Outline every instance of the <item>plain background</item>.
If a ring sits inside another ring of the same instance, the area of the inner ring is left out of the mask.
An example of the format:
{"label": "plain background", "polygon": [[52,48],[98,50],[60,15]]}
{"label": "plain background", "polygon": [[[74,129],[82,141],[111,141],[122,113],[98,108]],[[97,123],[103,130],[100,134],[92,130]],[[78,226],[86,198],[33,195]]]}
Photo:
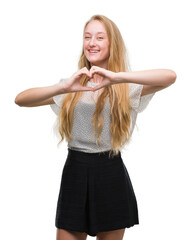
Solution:
{"label": "plain background", "polygon": [[[57,149],[58,139],[55,135],[53,129],[56,117],[49,106],[29,108],[17,106],[14,102],[16,95],[23,90],[34,87],[50,86],[58,82],[61,78],[70,77],[77,69],[77,64],[82,48],[82,33],[85,22],[94,14],[103,14],[115,22],[119,28],[125,41],[133,71],[165,68],[174,70],[177,75],[176,83],[168,88],[156,93],[146,110],[138,115],[137,124],[131,142],[122,154],[123,159],[130,175],[138,201],[140,225],[126,229],[124,239],[134,240],[141,239],[153,240],[170,239],[182,239],[186,240],[191,238],[190,229],[191,202],[190,189],[190,162],[191,158],[190,149],[190,89],[191,85],[190,62],[191,49],[190,24],[191,20],[189,6],[189,1],[162,0],[158,1],[151,0],[109,1],[75,1],[47,0],[19,1],[7,0],[0,3],[1,42],[0,46],[1,112],[1,123],[0,128],[1,138],[0,183],[1,194],[0,201],[0,238],[4,240],[13,239],[27,240],[42,239],[51,240],[56,238],[56,229],[54,225],[56,206],[62,170],[67,155],[67,143],[63,144]],[[88,239],[96,239],[89,236]]]}

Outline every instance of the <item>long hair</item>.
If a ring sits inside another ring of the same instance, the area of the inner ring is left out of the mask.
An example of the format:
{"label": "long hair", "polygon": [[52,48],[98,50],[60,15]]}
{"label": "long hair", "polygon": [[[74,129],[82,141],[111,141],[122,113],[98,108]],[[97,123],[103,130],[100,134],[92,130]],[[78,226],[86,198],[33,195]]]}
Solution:
{"label": "long hair", "polygon": [[[103,126],[102,112],[108,96],[110,103],[111,108],[110,115],[111,123],[110,128],[112,149],[110,150],[110,154],[114,155],[118,153],[128,140],[130,136],[130,111],[129,94],[128,83],[121,83],[108,86],[104,88],[97,101],[95,111],[92,118],[92,124],[94,128],[94,135],[97,130],[96,144],[99,144],[101,141],[100,137]],[[86,27],[91,21],[96,20],[100,21],[105,27],[108,36],[110,49],[110,55],[108,61],[108,70],[115,72],[122,72],[131,71],[130,68],[128,58],[126,52],[126,48],[122,37],[118,28],[115,23],[106,17],[102,15],[93,15],[86,23],[84,27],[84,32]],[[67,142],[72,138],[71,133],[73,121],[74,106],[77,104],[82,94],[81,90],[80,92],[67,93],[64,98],[58,119],[59,128],[59,132],[61,136],[61,139],[59,143],[63,141],[65,137]],[[82,47],[82,52],[78,64],[79,69],[85,67],[89,70],[91,67],[90,63],[86,57],[84,53],[84,49]],[[79,80],[83,86],[86,86],[88,80],[86,76],[84,76]]]}

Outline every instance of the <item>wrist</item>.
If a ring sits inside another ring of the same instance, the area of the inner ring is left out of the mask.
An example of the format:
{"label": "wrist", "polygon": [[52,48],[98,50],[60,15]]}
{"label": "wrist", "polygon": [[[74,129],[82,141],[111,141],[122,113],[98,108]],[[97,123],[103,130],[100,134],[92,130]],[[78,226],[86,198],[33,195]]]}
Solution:
{"label": "wrist", "polygon": [[114,80],[118,83],[127,83],[128,81],[128,77],[127,79],[128,72],[116,72],[115,75]]}
{"label": "wrist", "polygon": [[67,88],[67,86],[65,82],[61,83],[58,83],[54,85],[53,85],[55,93],[56,93],[56,95],[68,93]]}
{"label": "wrist", "polygon": [[118,83],[123,83],[123,72],[116,72],[114,78],[114,80]]}

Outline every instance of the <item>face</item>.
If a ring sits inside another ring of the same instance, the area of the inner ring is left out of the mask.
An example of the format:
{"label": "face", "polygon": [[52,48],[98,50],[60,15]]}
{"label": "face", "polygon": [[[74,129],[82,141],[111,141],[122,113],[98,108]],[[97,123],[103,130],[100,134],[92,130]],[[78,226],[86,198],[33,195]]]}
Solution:
{"label": "face", "polygon": [[90,62],[91,66],[95,65],[107,69],[108,60],[109,56],[109,41],[107,33],[105,28],[103,24],[97,20],[92,20],[86,27],[84,33],[83,48],[84,46],[84,53],[89,62]]}

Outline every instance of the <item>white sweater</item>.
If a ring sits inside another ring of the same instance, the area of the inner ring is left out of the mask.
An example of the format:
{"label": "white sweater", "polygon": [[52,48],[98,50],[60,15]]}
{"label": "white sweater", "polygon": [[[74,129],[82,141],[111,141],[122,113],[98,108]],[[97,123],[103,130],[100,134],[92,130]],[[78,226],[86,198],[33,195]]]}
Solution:
{"label": "white sweater", "polygon": [[[103,110],[104,116],[104,121],[103,128],[101,134],[102,145],[97,147],[96,142],[96,138],[93,134],[93,126],[91,122],[93,114],[95,110],[95,103],[98,96],[103,89],[100,89],[94,92],[90,91],[84,91],[82,97],[75,107],[74,110],[74,116],[72,130],[71,134],[73,139],[68,142],[68,148],[79,151],[87,152],[92,153],[105,151],[109,151],[111,148],[110,118],[110,106],[109,97],[107,100]],[[131,111],[131,119],[130,136],[132,135],[135,125],[137,117],[137,114],[141,112],[146,108],[154,94],[144,95],[146,96],[141,96],[143,85],[139,84],[129,83],[129,92]],[[55,103],[50,105],[52,109],[58,117],[58,115],[63,99],[66,94],[59,94],[61,95],[54,96],[53,99]],[[97,83],[88,82],[87,86],[95,86]],[[65,79],[61,79],[60,82],[67,80]]]}

